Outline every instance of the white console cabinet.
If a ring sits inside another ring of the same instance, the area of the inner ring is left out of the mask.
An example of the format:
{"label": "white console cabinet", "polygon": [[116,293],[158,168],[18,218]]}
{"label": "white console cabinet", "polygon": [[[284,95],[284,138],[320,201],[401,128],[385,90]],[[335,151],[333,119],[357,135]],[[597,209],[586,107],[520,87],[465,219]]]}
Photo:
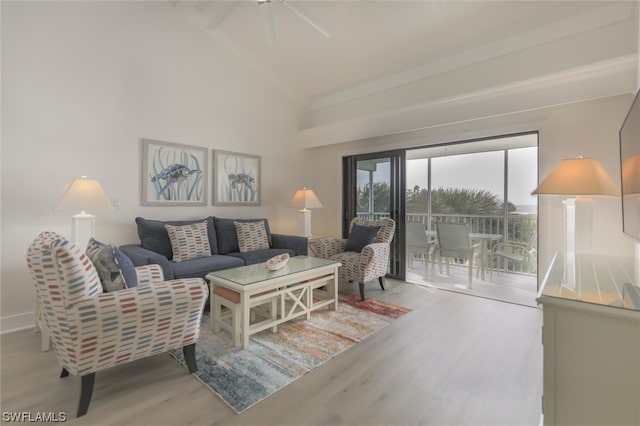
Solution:
{"label": "white console cabinet", "polygon": [[556,256],[545,278],[537,300],[543,307],[543,343],[544,347],[543,404],[544,425],[640,425],[640,288],[633,281],[633,260],[624,258],[581,256],[577,259],[576,283],[563,283],[563,260]]}

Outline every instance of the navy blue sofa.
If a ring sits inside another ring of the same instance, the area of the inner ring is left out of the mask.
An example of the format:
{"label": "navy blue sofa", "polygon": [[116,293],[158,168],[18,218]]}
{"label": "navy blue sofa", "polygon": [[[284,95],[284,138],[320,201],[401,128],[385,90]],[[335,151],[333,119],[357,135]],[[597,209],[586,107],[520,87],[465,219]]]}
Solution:
{"label": "navy blue sofa", "polygon": [[[131,244],[120,246],[121,250],[131,259],[135,266],[151,264],[158,264],[162,267],[166,280],[197,277],[204,278],[209,272],[241,266],[264,262],[270,258],[287,252],[290,256],[307,255],[308,239],[304,237],[271,233],[267,219],[228,219],[209,216],[203,219],[184,221],[167,221],[151,220],[138,217],[136,221],[140,244]],[[213,255],[174,263],[170,240],[164,224],[182,225],[200,222],[207,221],[209,245]],[[270,248],[242,253],[239,249],[234,221],[247,222],[264,221]]]}

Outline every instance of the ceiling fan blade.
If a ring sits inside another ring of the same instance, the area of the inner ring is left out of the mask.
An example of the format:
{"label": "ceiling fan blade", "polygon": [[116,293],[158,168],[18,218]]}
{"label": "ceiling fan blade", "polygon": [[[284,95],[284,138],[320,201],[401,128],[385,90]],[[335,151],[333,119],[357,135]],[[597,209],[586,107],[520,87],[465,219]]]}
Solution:
{"label": "ceiling fan blade", "polygon": [[330,32],[321,24],[307,12],[303,11],[299,6],[292,2],[286,1],[282,1],[281,5],[282,4],[289,8],[293,12],[301,18],[324,36],[328,38],[331,36]]}
{"label": "ceiling fan blade", "polygon": [[214,31],[230,16],[240,3],[241,2],[216,2],[216,9],[218,9],[210,20],[206,27],[207,30]]}
{"label": "ceiling fan blade", "polygon": [[260,9],[262,9],[266,33],[270,44],[275,44],[277,41],[274,22],[271,8],[271,4],[268,2],[260,3]]}

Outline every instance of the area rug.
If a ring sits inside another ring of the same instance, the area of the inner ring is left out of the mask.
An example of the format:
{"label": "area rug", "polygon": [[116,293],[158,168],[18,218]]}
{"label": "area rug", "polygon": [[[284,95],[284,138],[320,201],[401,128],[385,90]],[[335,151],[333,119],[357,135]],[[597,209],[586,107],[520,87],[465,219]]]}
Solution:
{"label": "area rug", "polygon": [[[196,346],[196,358],[199,370],[195,375],[239,414],[360,341],[390,324],[393,320],[405,314],[411,310],[372,299],[361,302],[358,295],[339,293],[338,311],[323,309],[312,312],[310,320],[300,319],[279,325],[276,334],[269,329],[251,336],[249,348],[245,350],[233,346],[230,334],[224,331],[216,334],[212,332],[208,315],[204,315],[199,340]],[[186,368],[181,350],[173,350],[169,353]]]}

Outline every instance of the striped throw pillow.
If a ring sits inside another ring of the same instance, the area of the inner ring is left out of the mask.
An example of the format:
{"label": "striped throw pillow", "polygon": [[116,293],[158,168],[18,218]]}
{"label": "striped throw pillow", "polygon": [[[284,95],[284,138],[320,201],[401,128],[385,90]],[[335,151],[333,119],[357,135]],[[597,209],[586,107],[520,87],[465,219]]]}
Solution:
{"label": "striped throw pillow", "polygon": [[211,252],[208,237],[208,232],[207,221],[197,223],[184,225],[172,225],[166,224],[164,225],[170,239],[173,255],[173,261],[178,262],[201,257],[211,256]]}
{"label": "striped throw pillow", "polygon": [[234,221],[237,237],[239,249],[241,253],[244,253],[257,250],[270,249],[269,245],[267,233],[265,226],[264,221],[248,222],[240,222]]}

